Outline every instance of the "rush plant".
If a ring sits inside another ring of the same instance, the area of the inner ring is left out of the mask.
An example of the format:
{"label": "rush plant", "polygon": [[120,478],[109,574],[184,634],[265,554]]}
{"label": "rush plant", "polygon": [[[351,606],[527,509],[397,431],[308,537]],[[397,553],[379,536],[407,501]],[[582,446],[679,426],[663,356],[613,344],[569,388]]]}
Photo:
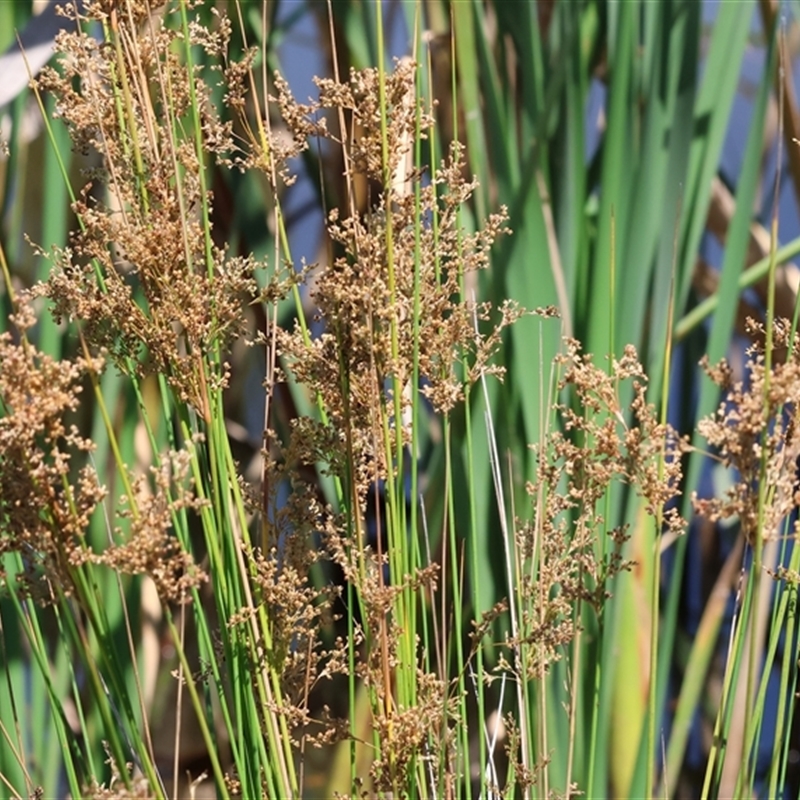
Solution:
{"label": "rush plant", "polygon": [[[36,219],[32,268],[7,223],[0,242],[0,660],[0,780],[9,796],[188,797],[209,783],[218,797],[533,797],[678,795],[690,726],[718,641],[724,602],[742,579],[718,692],[701,714],[710,733],[702,795],[781,793],[790,783],[791,688],[796,677],[794,514],[797,454],[793,401],[800,391],[795,326],[775,310],[776,287],[794,245],[768,253],[746,273],[729,247],[713,294],[697,303],[704,282],[692,273],[737,76],[730,66],[745,48],[748,24],[721,4],[701,81],[698,3],[506,3],[401,3],[411,53],[389,59],[383,4],[334,4],[309,10],[329,49],[332,77],[316,78],[314,99],[299,102],[276,66],[282,23],[267,5],[94,0],[64,6],[69,23],[56,40],[57,63],[39,73],[32,89],[49,142],[45,185],[69,196],[69,234]],[[682,635],[678,614],[688,528],[701,516],[739,531],[693,642]],[[747,325],[753,343],[746,379],[720,360],[729,340],[738,290],[766,276],[766,314]],[[315,186],[321,245],[315,264],[297,258],[290,199],[298,173]],[[761,114],[749,139],[729,241],[745,249],[762,142]],[[676,341],[709,350],[698,408],[676,408]],[[710,457],[729,474],[730,489],[712,498],[696,494],[702,462]],[[606,122],[587,156],[585,115],[591,87],[605,94]],[[778,58],[772,27],[755,108],[765,111]],[[24,145],[14,138],[6,160],[5,204],[22,170]],[[770,675],[778,670],[781,688],[777,722],[765,709]],[[766,772],[755,757],[767,742],[772,756]],[[707,343],[698,322],[716,308]]]}

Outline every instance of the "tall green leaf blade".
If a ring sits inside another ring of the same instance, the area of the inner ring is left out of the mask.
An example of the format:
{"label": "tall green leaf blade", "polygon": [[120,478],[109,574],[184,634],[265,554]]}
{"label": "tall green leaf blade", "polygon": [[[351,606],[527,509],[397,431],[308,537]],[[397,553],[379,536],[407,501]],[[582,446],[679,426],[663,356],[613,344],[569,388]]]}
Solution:
{"label": "tall green leaf blade", "polygon": [[[763,149],[764,129],[777,52],[775,32],[772,32],[763,75],[753,107],[749,134],[737,186],[736,209],[728,232],[722,266],[719,277],[719,304],[712,320],[710,333],[706,348],[710,362],[715,363],[726,354],[731,339],[740,290],[738,280],[745,265],[752,212],[761,174],[761,156]],[[678,774],[691,722],[691,712],[700,696],[701,682],[712,654],[712,648],[719,626],[719,619],[709,616],[703,627],[704,636],[699,636],[693,645],[689,664],[676,711],[676,726],[667,751],[667,777]],[[718,400],[719,387],[707,379],[701,383],[698,405],[698,420],[712,412]],[[668,667],[669,650],[665,649],[662,654],[660,673],[664,675]],[[693,455],[694,469],[698,471],[701,452]],[[701,445],[696,435],[694,445]]]}

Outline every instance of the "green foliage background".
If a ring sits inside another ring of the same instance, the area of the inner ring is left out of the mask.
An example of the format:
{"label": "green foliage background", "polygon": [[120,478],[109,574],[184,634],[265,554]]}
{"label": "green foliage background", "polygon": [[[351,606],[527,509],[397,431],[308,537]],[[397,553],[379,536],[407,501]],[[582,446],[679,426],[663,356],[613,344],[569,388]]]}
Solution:
{"label": "green foliage background", "polygon": [[[507,206],[512,235],[501,239],[477,288],[480,298],[498,303],[511,297],[527,308],[555,305],[561,310],[562,325],[526,316],[507,333],[502,358],[508,370],[506,381],[472,393],[466,408],[450,420],[449,450],[425,440],[425,504],[431,532],[451,517],[466,559],[468,594],[462,625],[509,594],[498,515],[528,514],[525,484],[535,478],[536,462],[531,448],[551,425],[552,365],[564,334],[577,338],[598,363],[634,343],[650,376],[651,401],[660,407],[666,397],[683,433],[695,435],[696,421],[716,408],[719,390],[691,366],[705,352],[713,363],[728,352],[743,287],[763,286],[771,260],[747,261],[765,141],[765,119],[778,72],[780,32],[771,16],[753,2],[721,2],[712,26],[703,28],[703,5],[695,0],[438,2],[403,1],[386,6],[404,21],[419,68],[423,100],[439,99],[440,140],[423,144],[431,163],[445,153],[450,137],[465,142],[469,169],[480,185],[462,220],[466,230],[501,206]],[[659,616],[655,592],[659,566],[640,498],[620,489],[609,496],[605,511],[609,525],[630,525],[630,554],[641,566],[614,589],[602,621],[586,618],[585,663],[594,666],[582,676],[573,778],[588,796],[647,796],[656,770],[650,754],[662,748],[660,733],[669,672],[677,649],[683,678],[669,741],[663,743],[669,782],[680,775],[689,727],[715,650],[725,604],[708,604],[701,635],[681,650],[678,618],[687,539],[671,542],[673,561]],[[78,188],[81,163],[59,123],[51,129],[57,154],[43,132],[30,140],[25,133],[32,98],[24,94],[3,111],[10,121],[9,156],[0,164],[2,243],[14,280],[24,287],[46,277],[49,262],[34,255],[23,234],[44,246],[66,246],[73,219],[59,159]],[[302,15],[314,16],[321,48],[343,71],[388,61],[376,22],[377,7],[371,2],[297,3],[279,17],[277,4],[243,0],[216,6],[244,23],[234,26],[236,46],[258,45],[258,69],[280,69],[280,47]],[[744,53],[753,46],[755,28],[767,54],[758,87],[716,292],[703,298],[692,286],[727,129],[741,123],[731,118]],[[0,600],[2,627],[0,713],[7,732],[21,723],[32,753],[49,753],[59,728],[45,709],[49,692],[58,695],[73,681],[66,648],[53,650],[51,685],[30,673],[28,652],[8,598]],[[214,227],[234,249],[270,258],[277,247],[266,224],[274,202],[265,181],[221,170],[212,177],[220,211]],[[114,410],[123,462],[135,464],[136,402],[120,377],[110,370],[102,378],[106,406]],[[43,313],[35,335],[40,348],[56,357],[76,350],[74,332]],[[548,769],[551,785],[565,792],[567,722],[553,714]],[[0,3],[0,48],[10,44],[12,30],[33,23],[29,2]],[[304,157],[309,175],[326,174],[317,202],[331,208],[342,194],[334,165],[319,164],[313,151]],[[668,396],[670,342],[683,343],[689,364],[679,396]],[[108,586],[109,647],[122,647],[124,608]],[[498,501],[484,413],[492,415],[507,507]],[[109,462],[108,438],[98,414],[87,413],[83,423],[98,444],[97,464]],[[685,466],[684,513],[699,479],[702,454],[692,453]],[[0,743],[0,773],[19,787],[19,768],[5,738]],[[55,760],[41,759],[34,782],[56,787],[59,767]],[[591,92],[598,81],[606,98],[601,120],[587,120]],[[555,697],[570,676],[567,665],[555,669],[545,684]],[[657,686],[647,688],[649,642],[657,642]],[[778,250],[777,266],[800,251],[800,239]],[[238,385],[226,407],[234,422],[241,422]],[[601,127],[598,148],[586,158],[589,126]],[[9,293],[0,290],[0,331],[10,311]],[[10,697],[30,703],[28,714],[14,713]],[[138,614],[137,588],[130,587],[127,607]],[[104,520],[95,520],[97,542],[105,536]],[[675,787],[663,778],[658,789],[672,796]],[[103,722],[86,723],[99,740]],[[210,20],[212,1],[196,12]],[[154,438],[166,443],[169,433],[161,426]],[[287,321],[295,311],[288,303],[281,313]],[[697,402],[689,403],[690,387],[697,387]],[[118,677],[132,683],[131,669]]]}

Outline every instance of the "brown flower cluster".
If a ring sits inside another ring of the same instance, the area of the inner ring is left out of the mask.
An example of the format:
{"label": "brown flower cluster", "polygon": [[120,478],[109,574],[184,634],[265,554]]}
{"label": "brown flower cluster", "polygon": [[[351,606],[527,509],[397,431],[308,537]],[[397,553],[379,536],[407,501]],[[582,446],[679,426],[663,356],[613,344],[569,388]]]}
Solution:
{"label": "brown flower cluster", "polygon": [[[670,427],[659,422],[654,409],[646,402],[647,380],[634,348],[628,345],[621,359],[614,359],[609,372],[598,367],[589,355],[581,354],[578,342],[568,339],[566,353],[558,359],[563,370],[560,391],[569,387],[575,396],[573,405],[555,405],[564,431],[553,431],[536,451],[539,459],[538,479],[527,487],[535,506],[532,520],[518,530],[516,541],[521,566],[520,575],[522,593],[529,600],[520,622],[520,640],[510,642],[514,646],[526,645],[528,677],[540,678],[553,662],[563,657],[563,647],[575,638],[575,603],[589,603],[599,614],[608,595],[607,585],[614,575],[633,566],[622,557],[621,546],[627,537],[625,530],[608,528],[600,502],[615,483],[630,486],[644,499],[648,513],[661,520],[665,529],[680,533],[685,525],[675,509],[666,506],[678,493],[681,474],[680,456],[685,445]],[[610,538],[608,545],[599,542],[604,530]]]}
{"label": "brown flower cluster", "polygon": [[[704,362],[707,374],[720,388],[723,398],[714,415],[700,421],[698,431],[705,437],[725,466],[735,470],[737,478],[721,498],[694,498],[695,510],[712,520],[738,518],[745,536],[751,543],[777,536],[782,522],[800,502],[797,478],[797,464],[800,448],[796,433],[797,421],[797,400],[800,395],[800,349],[791,339],[791,324],[785,320],[775,320],[774,345],[787,351],[786,361],[767,364],[762,344],[753,345],[747,365],[747,381],[733,381],[731,369],[724,360],[713,367]],[[766,339],[763,324],[748,320],[748,328],[757,341]]]}
{"label": "brown flower cluster", "polygon": [[[96,164],[87,173],[88,182],[73,208],[82,223],[67,249],[53,251],[53,276],[40,291],[52,300],[57,317],[81,322],[88,343],[107,352],[121,370],[140,374],[148,367],[166,376],[176,394],[208,417],[208,389],[227,383],[225,368],[209,369],[203,356],[225,348],[243,328],[242,301],[256,293],[252,262],[232,257],[212,243],[209,212],[210,192],[205,184],[204,161],[210,157],[226,163],[233,146],[229,124],[219,121],[209,97],[210,89],[198,67],[191,73],[173,44],[175,36],[164,16],[151,16],[147,3],[133,3],[117,6],[98,2],[85,8],[86,17],[110,25],[113,40],[102,44],[85,32],[61,32],[55,46],[61,55],[60,71],[43,69],[38,86],[56,96],[56,114],[68,125],[75,146]],[[216,57],[224,52],[230,32],[229,23],[221,23],[214,32],[192,25],[190,42]],[[132,14],[123,26],[117,15]]]}
{"label": "brown flower cluster", "polygon": [[0,334],[0,516],[4,533],[0,539],[0,555],[18,553],[25,568],[19,583],[27,594],[46,604],[74,591],[74,570],[89,562],[105,565],[121,574],[148,574],[154,581],[164,601],[185,602],[189,590],[206,578],[172,535],[173,514],[188,509],[199,510],[201,504],[187,488],[187,452],[173,454],[153,476],[153,491],[142,477],[136,481],[137,496],[128,500],[126,531],[118,527],[113,533],[117,541],[96,554],[85,539],[93,516],[107,495],[92,464],[85,462],[95,443],[81,435],[76,425],[68,421],[77,409],[87,374],[97,376],[104,366],[101,358],[56,361],[29,343],[26,333],[33,323],[33,311],[25,301],[12,319],[18,331],[17,342],[11,333]]}
{"label": "brown flower cluster", "polygon": [[[274,380],[289,376],[306,389],[324,411],[320,419],[301,417],[291,422],[282,445],[271,431],[265,455],[264,552],[255,555],[258,606],[270,621],[271,650],[263,657],[276,658],[286,682],[285,705],[271,709],[287,718],[296,730],[312,727],[304,697],[317,681],[348,670],[347,648],[359,648],[355,674],[372,696],[372,720],[383,745],[371,768],[374,785],[378,790],[409,784],[416,758],[438,759],[447,747],[425,753],[432,734],[443,743],[449,741],[451,716],[455,712],[452,690],[442,677],[418,669],[414,674],[417,702],[412,709],[400,707],[391,676],[402,666],[398,648],[409,624],[399,609],[407,597],[426,596],[437,588],[438,567],[433,565],[386,577],[387,554],[370,552],[362,532],[369,492],[403,466],[393,463],[398,444],[411,441],[411,407],[417,392],[437,411],[446,414],[464,399],[465,386],[487,373],[503,374],[492,362],[503,330],[522,313],[511,302],[496,310],[465,297],[464,278],[488,265],[490,248],[504,230],[505,213],[492,216],[475,234],[464,231],[459,212],[475,190],[474,182],[465,180],[463,150],[455,144],[441,164],[423,172],[408,167],[417,129],[424,135],[433,122],[416,103],[416,65],[404,60],[385,79],[385,121],[381,112],[379,73],[375,70],[353,71],[346,82],[319,80],[320,97],[316,103],[297,104],[283,80],[276,78],[277,102],[289,137],[248,138],[250,150],[238,155],[241,167],[263,169],[274,183],[280,159],[303,151],[311,136],[331,139],[344,149],[349,179],[374,193],[365,209],[344,208],[328,213],[327,230],[333,255],[330,263],[310,269],[309,291],[320,331],[313,339],[302,325],[275,333],[281,368]],[[315,540],[356,590],[361,618],[351,643],[340,640],[326,650],[315,632],[331,599],[304,583],[320,552],[311,546]],[[344,487],[338,514],[324,506],[310,482],[318,469]],[[344,116],[349,133],[337,142],[327,121]],[[235,110],[247,109],[241,86],[230,91]],[[230,622],[244,625],[254,612],[245,609]],[[280,486],[288,489],[288,499],[278,500]],[[323,741],[325,732],[304,741]],[[379,524],[390,525],[388,512]]]}
{"label": "brown flower cluster", "polygon": [[[56,361],[33,346],[25,337],[34,320],[30,306],[24,304],[12,319],[19,333],[17,341],[9,331],[0,335],[0,516],[0,556],[18,552],[27,571],[27,591],[46,603],[55,600],[56,587],[65,594],[73,592],[71,566],[76,554],[81,552],[91,516],[106,494],[91,466],[76,467],[81,455],[91,452],[93,444],[82,436],[75,425],[68,422],[69,415],[78,408],[84,374],[101,369],[101,360]],[[0,579],[7,577],[0,569]]]}
{"label": "brown flower cluster", "polygon": [[[363,494],[371,481],[388,475],[385,444],[383,431],[387,422],[392,443],[399,427],[404,443],[410,434],[403,424],[412,403],[413,377],[418,376],[422,392],[439,412],[448,412],[463,399],[465,384],[474,382],[482,372],[503,372],[489,362],[499,343],[500,331],[521,314],[510,302],[493,315],[488,305],[477,306],[463,295],[463,275],[487,266],[491,245],[504,230],[504,213],[491,216],[477,233],[465,233],[460,223],[459,210],[469,199],[476,185],[463,179],[463,152],[457,144],[425,183],[423,175],[404,169],[418,125],[424,133],[432,123],[414,101],[415,64],[403,61],[386,77],[387,117],[384,131],[378,102],[379,78],[376,70],[353,71],[347,83],[319,79],[320,101],[310,105],[296,104],[284,83],[278,82],[282,112],[297,141],[312,134],[332,138],[326,125],[316,121],[324,114],[346,112],[352,120],[353,135],[345,142],[351,174],[380,189],[372,206],[364,211],[330,212],[327,229],[336,255],[330,265],[315,269],[311,291],[318,319],[325,328],[313,341],[300,329],[279,332],[279,347],[293,376],[318,396],[327,414],[329,434],[323,436],[327,463],[355,465],[359,490]],[[490,326],[485,333],[475,334],[475,317]],[[395,422],[395,401],[399,403],[401,424]]]}
{"label": "brown flower cluster", "polygon": [[149,482],[141,475],[134,483],[135,498],[120,498],[128,505],[119,515],[128,521],[124,533],[119,527],[115,532],[115,540],[100,553],[89,555],[87,559],[96,564],[102,564],[122,575],[146,575],[152,579],[162,602],[185,603],[189,601],[191,590],[208,580],[208,576],[196,563],[184,545],[176,538],[173,527],[174,515],[192,511],[198,513],[209,503],[196,497],[191,490],[191,481],[189,477],[190,453],[185,450],[171,453],[163,459],[159,469],[152,468]]}

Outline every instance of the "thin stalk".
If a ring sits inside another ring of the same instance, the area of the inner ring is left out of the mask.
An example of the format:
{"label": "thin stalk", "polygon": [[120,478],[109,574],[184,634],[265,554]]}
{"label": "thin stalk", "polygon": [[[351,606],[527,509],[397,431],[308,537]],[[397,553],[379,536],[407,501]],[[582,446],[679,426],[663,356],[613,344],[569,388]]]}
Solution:
{"label": "thin stalk", "polygon": [[[499,519],[504,549],[506,577],[510,600],[509,607],[511,626],[511,636],[515,641],[520,642],[520,629],[517,610],[517,604],[522,607],[519,595],[521,588],[516,578],[520,571],[514,566],[516,559],[512,557],[512,533],[509,529],[507,513],[498,454],[486,377],[482,374],[480,378],[486,407],[485,416],[486,431],[489,444],[494,489],[499,511]],[[517,685],[522,763],[526,769],[531,769],[530,750],[531,743],[526,712],[525,692],[527,688],[527,680],[519,680]],[[523,659],[524,646],[519,644],[514,647],[515,665],[520,676],[526,676]],[[523,793],[525,800],[530,797],[530,788],[526,786]],[[477,318],[475,324],[477,334]]]}
{"label": "thin stalk", "polygon": [[[615,339],[616,335],[615,324],[617,259],[616,254],[616,215],[613,206],[610,213],[610,226],[609,287],[609,321],[608,364],[609,374],[613,373],[613,361],[616,348]],[[591,710],[591,728],[589,750],[589,763],[587,773],[587,788],[592,792],[594,785],[597,759],[600,700],[600,688],[603,683],[602,656],[596,660],[594,665],[593,700]],[[606,491],[604,501],[604,519],[611,519],[612,500],[610,491]],[[602,654],[605,626],[601,619],[598,631],[598,653]],[[606,538],[601,533],[599,540],[599,551],[600,563],[604,562]]]}
{"label": "thin stalk", "polygon": [[[658,652],[660,613],[659,607],[661,579],[661,547],[664,519],[664,511],[663,504],[659,504],[655,510],[655,534],[653,544],[653,575],[650,590],[650,604],[652,611],[649,654],[648,720],[646,763],[646,791],[648,797],[652,797],[655,790],[655,758],[657,743],[657,724],[659,717],[657,702],[658,698]],[[664,360],[663,365],[660,422],[665,432],[668,421],[668,408],[672,359],[672,337],[675,291],[675,276],[677,261],[673,265],[673,279],[670,286]],[[658,463],[658,483],[663,484],[664,478],[667,443],[665,439],[660,453]],[[674,245],[675,259],[677,259],[678,225],[676,224]],[[676,217],[680,220],[680,212]]]}
{"label": "thin stalk", "polygon": [[[569,738],[567,750],[567,762],[564,793],[567,800],[571,797],[572,776],[575,748],[577,740],[577,723],[580,688],[579,682],[583,679],[581,657],[583,646],[583,627],[581,623],[582,609],[582,602],[579,598],[574,607],[574,614],[576,630],[572,645],[572,661],[570,665],[571,679],[569,691],[570,696],[568,717],[569,731]],[[579,581],[584,582],[582,565],[579,574]]]}
{"label": "thin stalk", "polygon": [[[228,790],[218,752],[218,748],[210,730],[204,715],[198,713],[197,720],[207,751],[215,779],[216,786],[221,798],[229,798]],[[172,618],[171,611],[167,608],[165,618],[182,667],[187,688],[195,708],[202,708],[190,665],[181,644],[181,640]]]}
{"label": "thin stalk", "polygon": [[743,646],[744,625],[739,623],[739,616],[743,621],[749,618],[752,594],[750,582],[747,582],[743,599],[737,594],[736,602],[739,609],[732,626],[728,649],[719,710],[714,725],[712,742],[709,753],[701,795],[701,800],[716,797],[716,791],[718,787],[727,750],[727,738],[734,704],[733,689],[737,684]]}
{"label": "thin stalk", "polygon": [[[778,99],[779,134],[777,138],[777,171],[774,183],[770,242],[764,360],[762,444],[759,477],[758,506],[758,529],[750,533],[753,553],[752,577],[755,606],[751,627],[745,716],[746,724],[737,786],[740,790],[744,781],[752,789],[754,778],[753,754],[748,747],[749,733],[754,736],[753,728],[759,724],[760,717],[755,718],[753,712],[754,707],[756,675],[760,665],[759,638],[759,602],[762,580],[764,536],[772,534],[763,530],[767,502],[771,489],[767,481],[767,453],[766,440],[770,434],[770,390],[772,374],[774,339],[776,254],[778,237],[778,218],[783,135],[784,93],[780,91]],[[784,70],[784,47],[779,48],[779,73],[782,80]]]}

